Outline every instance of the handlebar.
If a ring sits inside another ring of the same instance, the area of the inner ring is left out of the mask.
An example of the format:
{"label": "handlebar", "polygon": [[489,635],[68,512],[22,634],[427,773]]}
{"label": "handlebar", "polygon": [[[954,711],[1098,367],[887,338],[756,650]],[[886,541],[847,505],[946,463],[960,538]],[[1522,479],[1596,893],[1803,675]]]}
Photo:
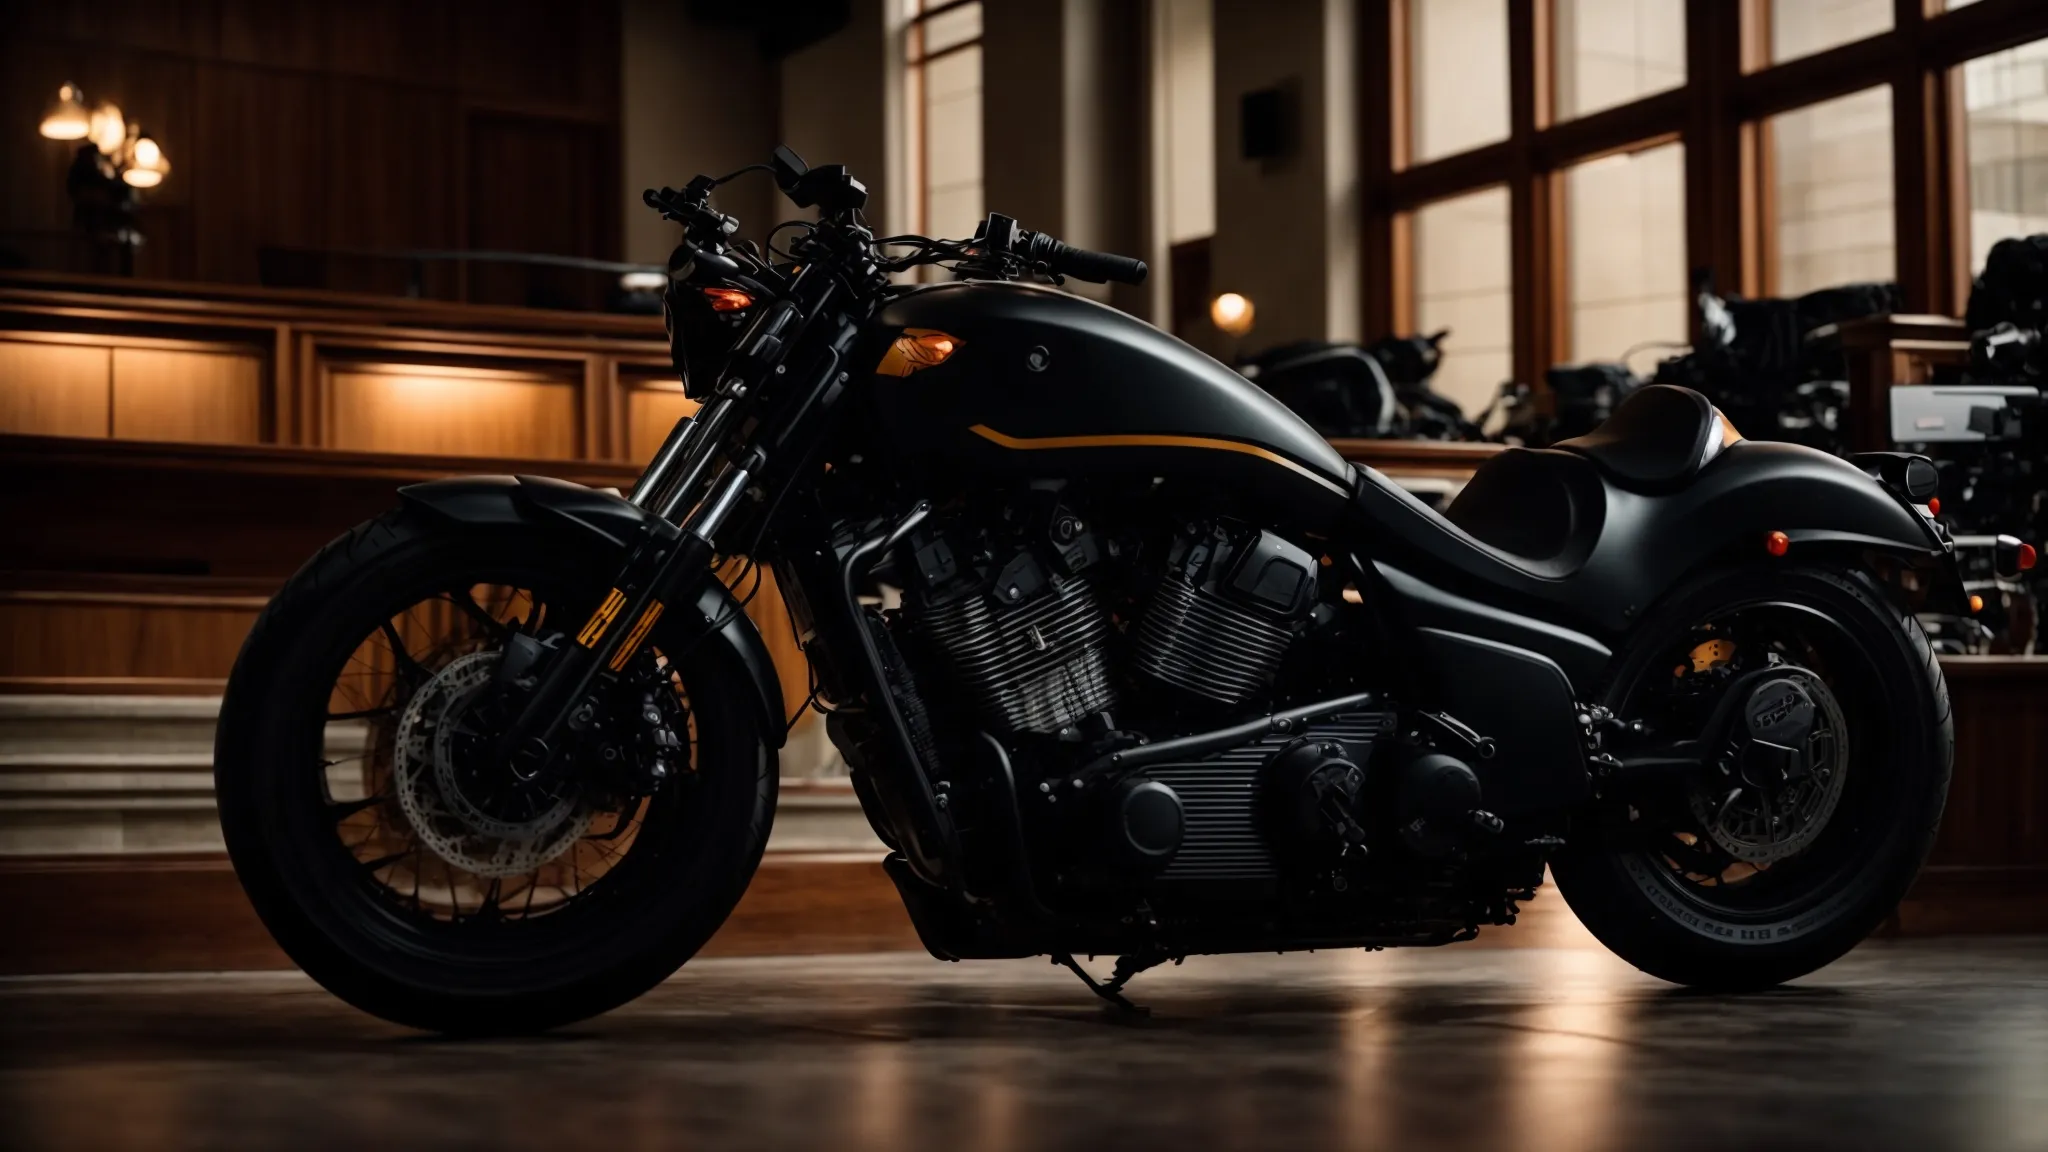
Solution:
{"label": "handlebar", "polygon": [[1142,285],[1149,273],[1145,261],[1116,254],[1073,247],[1045,234],[1026,232],[1024,253],[1031,262],[1044,264],[1049,271],[1093,283],[1115,282],[1135,286]]}

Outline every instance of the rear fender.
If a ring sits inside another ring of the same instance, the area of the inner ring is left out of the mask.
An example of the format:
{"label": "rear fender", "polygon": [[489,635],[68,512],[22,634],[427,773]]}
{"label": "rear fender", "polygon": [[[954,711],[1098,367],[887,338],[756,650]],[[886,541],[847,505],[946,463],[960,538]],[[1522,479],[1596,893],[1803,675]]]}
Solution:
{"label": "rear fender", "polygon": [[[1651,605],[1691,575],[1714,565],[1733,563],[1793,563],[1815,559],[1866,567],[1873,556],[1925,572],[1929,580],[1959,592],[1952,547],[1933,522],[1866,472],[1834,456],[1797,445],[1746,441],[1730,446],[1685,489],[1652,497],[1609,488],[1603,535],[1582,570],[1572,578],[1574,605],[1608,637],[1618,639]],[[1772,558],[1765,546],[1769,533],[1783,531],[1791,544],[1785,558]]]}
{"label": "rear fender", "polygon": [[[676,530],[663,519],[630,503],[616,494],[550,478],[500,475],[455,478],[406,486],[398,493],[407,504],[459,523],[534,527],[567,538],[570,546],[581,546],[623,561],[623,552],[647,531],[673,537]],[[763,735],[773,749],[782,747],[787,728],[779,677],[760,633],[725,586],[707,573],[690,612],[672,610],[665,614],[658,635],[665,650],[708,643],[731,672],[752,688],[749,695],[759,710]]]}

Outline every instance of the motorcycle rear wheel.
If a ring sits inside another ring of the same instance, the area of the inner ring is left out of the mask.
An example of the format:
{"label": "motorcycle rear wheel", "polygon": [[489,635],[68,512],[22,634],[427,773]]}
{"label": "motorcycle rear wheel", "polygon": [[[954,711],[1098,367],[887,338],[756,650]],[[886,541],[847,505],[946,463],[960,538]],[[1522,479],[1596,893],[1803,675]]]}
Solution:
{"label": "motorcycle rear wheel", "polygon": [[1785,858],[1716,870],[1728,853],[1716,849],[1705,823],[1688,832],[1660,822],[1654,830],[1629,822],[1650,819],[1637,808],[1586,814],[1551,867],[1561,893],[1581,922],[1610,950],[1652,976],[1718,992],[1762,989],[1809,974],[1841,957],[1892,915],[1920,870],[1938,829],[1952,772],[1953,724],[1946,682],[1928,640],[1913,617],[1894,606],[1866,575],[1849,570],[1749,568],[1712,573],[1681,590],[1644,621],[1601,700],[1625,721],[1653,713],[1660,684],[1677,683],[1688,648],[1705,635],[1769,639],[1784,660],[1820,674],[1844,718],[1838,791],[1813,814],[1827,823]]}
{"label": "motorcycle rear wheel", "polygon": [[[610,815],[566,784],[559,809],[503,814],[496,839],[465,830],[440,795],[452,786],[401,766],[400,734],[426,684],[454,695],[512,623],[574,629],[608,576],[589,567],[586,550],[531,527],[461,525],[403,507],[362,525],[330,544],[289,581],[257,619],[229,680],[216,741],[216,789],[228,852],[256,911],[290,959],[340,999],[384,1019],[423,1030],[461,1034],[529,1033],[584,1019],[630,1001],[670,975],[702,947],[735,907],[760,860],[774,812],[779,767],[760,720],[713,649],[655,632],[654,648],[676,656],[667,665],[646,658],[649,683],[671,685],[688,763],[646,793],[613,801]],[[502,604],[477,590],[511,589]]]}

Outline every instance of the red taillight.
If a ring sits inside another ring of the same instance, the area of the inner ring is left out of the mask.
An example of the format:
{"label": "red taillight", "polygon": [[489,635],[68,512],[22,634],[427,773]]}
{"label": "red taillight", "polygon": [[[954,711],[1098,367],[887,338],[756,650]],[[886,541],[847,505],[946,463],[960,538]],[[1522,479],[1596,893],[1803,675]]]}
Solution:
{"label": "red taillight", "polygon": [[1788,552],[1790,541],[1788,535],[1781,531],[1771,531],[1765,538],[1765,549],[1772,557],[1782,557]]}
{"label": "red taillight", "polygon": [[709,301],[714,312],[730,312],[743,310],[750,307],[754,301],[750,294],[742,290],[724,287],[708,287],[703,289],[704,294]]}
{"label": "red taillight", "polygon": [[1937,497],[1930,497],[1926,504],[1928,515],[1931,517],[1939,515],[1941,510],[1941,503]]}
{"label": "red taillight", "polygon": [[2035,567],[2038,557],[2036,548],[2032,544],[2021,543],[2018,550],[2018,567],[2020,571],[2028,571]]}

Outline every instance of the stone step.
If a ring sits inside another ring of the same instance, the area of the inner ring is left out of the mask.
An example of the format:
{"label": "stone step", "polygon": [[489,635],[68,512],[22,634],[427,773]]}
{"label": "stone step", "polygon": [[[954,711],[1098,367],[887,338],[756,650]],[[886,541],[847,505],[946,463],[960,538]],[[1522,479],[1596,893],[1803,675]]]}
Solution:
{"label": "stone step", "polygon": [[[221,701],[217,697],[0,695],[0,855],[52,855],[223,850],[213,794],[212,746]],[[882,854],[883,849],[866,823],[839,761],[816,723],[800,725],[781,758],[785,769],[837,774],[785,776],[770,852]],[[345,755],[362,747],[360,723],[330,724],[326,740],[331,753]]]}

